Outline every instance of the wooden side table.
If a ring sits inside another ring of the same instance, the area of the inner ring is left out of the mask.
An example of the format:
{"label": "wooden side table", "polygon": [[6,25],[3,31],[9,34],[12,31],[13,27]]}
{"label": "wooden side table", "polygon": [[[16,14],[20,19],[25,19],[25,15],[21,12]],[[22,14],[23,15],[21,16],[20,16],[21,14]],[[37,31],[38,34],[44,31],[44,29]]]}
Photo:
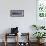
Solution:
{"label": "wooden side table", "polygon": [[7,39],[8,37],[6,36],[16,36],[17,38],[17,39],[14,40],[17,40],[16,45],[14,46],[18,46],[18,39],[18,33],[13,34],[7,33],[5,35],[5,46],[7,46],[8,42],[7,44]]}

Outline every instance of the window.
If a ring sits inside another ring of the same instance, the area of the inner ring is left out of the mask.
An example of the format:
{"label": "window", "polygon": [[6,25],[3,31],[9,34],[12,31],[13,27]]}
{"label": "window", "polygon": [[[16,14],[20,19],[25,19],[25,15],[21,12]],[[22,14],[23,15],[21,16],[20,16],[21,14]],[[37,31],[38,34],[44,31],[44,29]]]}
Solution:
{"label": "window", "polygon": [[37,15],[40,17],[46,17],[46,0],[37,0]]}

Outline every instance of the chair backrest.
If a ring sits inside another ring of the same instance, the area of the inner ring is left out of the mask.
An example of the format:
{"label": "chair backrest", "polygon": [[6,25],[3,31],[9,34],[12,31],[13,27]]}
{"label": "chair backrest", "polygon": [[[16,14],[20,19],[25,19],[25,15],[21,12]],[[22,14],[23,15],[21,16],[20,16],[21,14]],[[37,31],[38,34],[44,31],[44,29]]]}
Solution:
{"label": "chair backrest", "polygon": [[19,33],[18,32],[18,27],[14,28],[11,28],[11,34]]}

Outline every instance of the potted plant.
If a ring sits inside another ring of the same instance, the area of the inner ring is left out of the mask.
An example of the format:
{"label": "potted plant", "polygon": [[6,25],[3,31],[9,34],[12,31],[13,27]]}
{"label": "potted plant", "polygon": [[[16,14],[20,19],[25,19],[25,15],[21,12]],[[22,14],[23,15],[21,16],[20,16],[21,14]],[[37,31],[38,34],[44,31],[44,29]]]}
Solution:
{"label": "potted plant", "polygon": [[36,25],[32,25],[32,27],[36,29],[37,30],[38,30],[38,26]]}
{"label": "potted plant", "polygon": [[[33,33],[33,35],[36,37],[38,42],[40,42],[41,39],[42,39],[43,37],[45,38],[44,36],[46,36],[46,33],[45,32],[40,32],[39,30],[45,30],[45,26],[32,25],[32,26],[34,29],[37,30],[37,32]],[[39,32],[38,31],[39,31]]]}
{"label": "potted plant", "polygon": [[45,34],[46,34],[45,32],[36,32],[33,34],[37,39],[38,43],[42,43],[39,41],[43,38],[46,38],[43,36],[46,36]]}
{"label": "potted plant", "polygon": [[45,26],[41,26],[40,29],[45,29]]}
{"label": "potted plant", "polygon": [[33,25],[31,26],[37,30],[41,29],[45,29],[45,26],[41,26]]}

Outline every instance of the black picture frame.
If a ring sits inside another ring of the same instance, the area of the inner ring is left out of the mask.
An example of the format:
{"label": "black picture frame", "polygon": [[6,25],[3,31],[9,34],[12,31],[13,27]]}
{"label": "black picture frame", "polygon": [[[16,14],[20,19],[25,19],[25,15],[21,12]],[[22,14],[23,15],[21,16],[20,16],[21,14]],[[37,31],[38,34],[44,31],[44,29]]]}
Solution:
{"label": "black picture frame", "polygon": [[10,16],[13,17],[24,17],[24,10],[10,10]]}

